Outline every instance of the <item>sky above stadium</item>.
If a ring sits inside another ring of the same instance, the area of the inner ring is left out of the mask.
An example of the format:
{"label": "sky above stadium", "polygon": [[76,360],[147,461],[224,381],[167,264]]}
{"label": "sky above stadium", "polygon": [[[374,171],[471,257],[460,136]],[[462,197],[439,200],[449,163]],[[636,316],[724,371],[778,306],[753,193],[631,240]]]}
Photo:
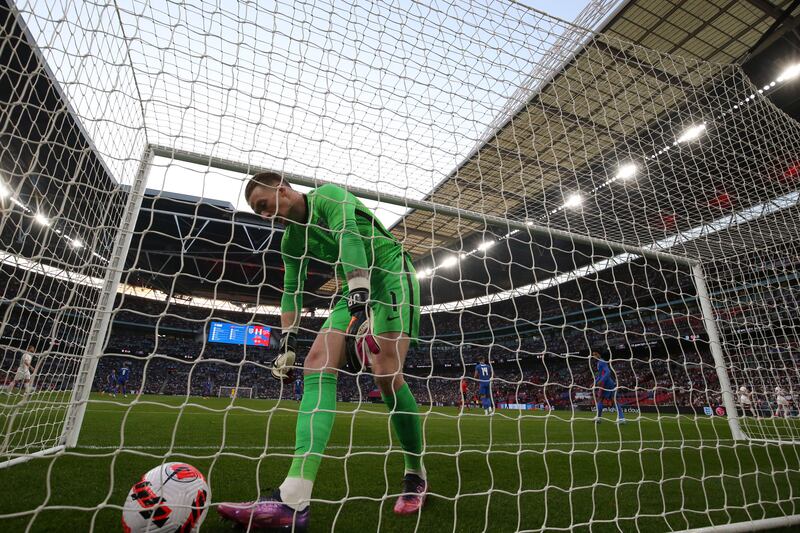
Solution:
{"label": "sky above stadium", "polygon": [[[280,78],[278,91],[265,90],[260,97],[234,97],[222,107],[216,103],[225,90],[203,92],[177,75],[148,75],[151,87],[143,89],[152,103],[147,110],[151,137],[161,137],[159,144],[220,156],[255,165],[410,198],[423,198],[459,164],[506,108],[515,92],[534,75],[543,76],[547,50],[568,30],[566,26],[533,16],[530,27],[515,27],[508,22],[517,15],[488,10],[475,28],[462,27],[431,36],[431,26],[409,17],[400,30],[386,22],[372,42],[368,35],[377,23],[366,14],[347,11],[346,30],[334,30],[318,46],[294,47],[297,40],[317,41],[313,23],[300,35],[288,33],[279,53],[269,57],[269,78]],[[157,157],[148,177],[148,188],[225,201],[239,210],[249,211],[242,194],[245,175]],[[185,57],[192,65],[186,68],[208,85],[221,87],[249,77],[246,72],[212,74],[212,67]],[[527,5],[572,22],[587,5],[586,0],[561,2],[527,1]],[[365,200],[388,228],[405,214],[405,207]],[[226,63],[228,43],[219,42],[212,47],[191,20],[186,21],[188,36],[204,46],[218,49],[221,65]],[[251,60],[254,74],[246,83],[245,93],[259,92],[259,59],[244,59],[240,50],[237,67],[246,71]],[[205,133],[197,133],[210,114],[232,123]],[[146,14],[174,27],[184,24],[168,14],[154,10]],[[495,43],[507,53],[491,55],[475,47],[477,42]],[[242,141],[244,147],[229,146],[228,138],[240,135],[263,139]],[[145,29],[140,19],[127,21],[130,36]],[[460,70],[471,52],[484,61]],[[152,50],[142,47],[142,53],[156,55],[164,46],[157,43]],[[391,22],[395,15],[388,8],[377,16]],[[449,43],[453,35],[464,35],[464,43]],[[379,50],[379,39],[392,48],[390,53]],[[132,62],[146,64],[134,54]],[[441,19],[439,29],[450,24]],[[179,41],[173,47],[190,46]],[[336,21],[336,7],[330,20]],[[351,48],[350,37],[358,42]]]}
{"label": "sky above stadium", "polygon": [[[130,184],[146,143],[226,159],[247,165],[412,199],[423,199],[459,165],[522,102],[528,99],[590,34],[570,25],[570,21],[595,30],[615,6],[614,0],[583,0],[474,3],[461,0],[345,2],[341,0],[273,1],[238,3],[156,0],[120,0],[111,5],[40,0],[19,0],[18,6],[54,74],[116,180]],[[243,199],[244,175],[158,158],[148,174],[147,188],[229,202],[238,210],[250,210]],[[366,201],[388,227],[400,218],[406,208]]]}

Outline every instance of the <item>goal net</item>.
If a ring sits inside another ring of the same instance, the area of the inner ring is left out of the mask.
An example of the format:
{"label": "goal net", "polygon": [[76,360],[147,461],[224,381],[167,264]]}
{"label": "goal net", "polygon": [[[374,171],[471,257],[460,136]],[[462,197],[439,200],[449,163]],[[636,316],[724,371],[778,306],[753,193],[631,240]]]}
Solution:
{"label": "goal net", "polygon": [[[682,24],[671,11],[649,16],[635,1],[601,25],[614,2],[590,2],[575,26],[515,2],[226,2],[192,1],[53,2],[23,0],[0,4],[0,118],[1,257],[0,390],[0,484],[25,493],[0,499],[0,530],[117,529],[128,489],[147,471],[169,461],[189,462],[204,474],[213,495],[204,528],[222,529],[219,504],[267,497],[293,471],[313,479],[313,529],[499,531],[532,530],[678,530],[759,521],[763,524],[796,524],[800,475],[800,339],[796,333],[800,135],[798,124],[770,101],[776,91],[796,89],[800,67],[787,66],[756,86],[733,61],[759,40],[760,32],[742,32],[727,48],[663,42],[668,22],[711,32],[714,17],[685,2]],[[351,320],[342,292],[360,268],[369,274],[371,320],[382,349],[366,370],[340,369],[335,379],[312,378],[322,366],[339,368],[345,350],[339,333]],[[293,188],[277,202],[290,221],[255,215],[243,196],[249,176],[266,171],[278,173]],[[409,517],[392,513],[408,472],[427,476],[429,496],[421,514]],[[274,380],[272,362],[288,329],[282,308],[298,315],[297,358],[287,379]],[[717,13],[749,29],[763,26],[753,9]]]}
{"label": "goal net", "polygon": [[[13,462],[33,454],[59,449],[82,414],[91,384],[85,381],[92,376],[102,340],[93,337],[109,314],[113,300],[104,299],[100,293],[120,273],[109,270],[127,197],[124,187],[131,182],[140,163],[141,149],[135,154],[124,151],[140,134],[134,131],[110,133],[129,118],[112,94],[93,102],[95,115],[76,116],[66,107],[67,103],[38,52],[30,47],[29,37],[5,3],[0,9],[2,17],[2,127],[0,131],[0,207],[3,216],[0,225],[0,270],[2,274],[0,336],[0,378],[4,386],[0,400],[0,462]],[[90,126],[97,135],[88,136],[83,126]],[[100,158],[97,147],[109,157]]]}

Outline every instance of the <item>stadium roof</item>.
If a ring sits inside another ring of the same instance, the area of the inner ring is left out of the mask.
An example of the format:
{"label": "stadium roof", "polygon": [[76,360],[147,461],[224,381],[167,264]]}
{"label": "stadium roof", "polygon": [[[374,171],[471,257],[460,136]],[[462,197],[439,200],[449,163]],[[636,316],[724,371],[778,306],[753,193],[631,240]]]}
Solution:
{"label": "stadium roof", "polygon": [[[516,212],[523,219],[541,214],[539,207],[559,206],[560,197],[546,204],[545,192],[550,185],[561,185],[598,162],[616,161],[619,157],[606,155],[619,144],[635,140],[637,130],[659,119],[667,110],[665,106],[645,108],[655,93],[692,91],[709,80],[687,68],[682,72],[665,72],[657,55],[633,48],[617,40],[621,39],[662,52],[704,61],[731,63],[743,58],[772,25],[773,17],[755,6],[770,2],[728,1],[690,2],[677,0],[658,2],[630,2],[599,33],[599,37],[568,62],[548,85],[535,95],[428,197],[435,202],[498,215]],[[416,212],[406,217],[394,230],[415,257],[424,256],[433,247],[459,239],[470,230],[482,230],[476,224],[456,223],[446,217],[430,217],[428,213]],[[636,100],[624,97],[630,93],[645,94]],[[612,99],[615,106],[606,105]]]}
{"label": "stadium roof", "polygon": [[[742,253],[737,244],[746,244],[749,249],[774,246],[798,236],[791,210],[760,219],[740,220],[729,228],[720,221],[745,209],[756,210],[774,198],[788,199],[797,184],[783,177],[799,158],[797,123],[760,97],[747,107],[741,105],[755,90],[738,69],[726,65],[744,60],[759,61],[766,42],[781,59],[768,66],[773,81],[791,62],[794,51],[787,43],[797,38],[775,22],[796,27],[797,11],[785,15],[781,9],[790,2],[739,1],[675,2],[629,2],[598,34],[453,172],[428,198],[434,202],[540,224],[635,246],[672,245],[671,252],[708,260]],[[480,242],[506,236],[508,228],[494,228],[467,220],[419,211],[408,214],[393,230],[417,259],[422,269],[440,264],[454,254],[472,251]],[[439,269],[429,293],[446,301],[464,290],[457,280],[486,279],[501,289],[535,282],[541,258],[532,258],[530,242],[518,234],[492,249],[496,260],[464,260],[459,269]],[[539,239],[538,249],[563,249],[573,262],[576,255],[588,263],[606,251],[571,245]],[[685,148],[674,145],[684,129],[708,122],[704,139]],[[639,169],[633,186],[614,181],[620,167],[633,161]],[[568,194],[580,193],[584,201],[580,209],[565,208]],[[704,227],[707,233],[676,240],[666,239],[671,235]],[[546,264],[543,275],[552,276],[552,264]],[[728,113],[738,103],[741,109]]]}

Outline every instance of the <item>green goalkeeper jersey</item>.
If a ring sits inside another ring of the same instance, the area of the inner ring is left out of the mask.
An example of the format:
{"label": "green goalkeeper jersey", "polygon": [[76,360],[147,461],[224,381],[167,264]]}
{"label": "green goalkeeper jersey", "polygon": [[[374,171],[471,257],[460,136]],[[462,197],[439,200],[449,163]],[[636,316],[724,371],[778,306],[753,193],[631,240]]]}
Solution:
{"label": "green goalkeeper jersey", "polygon": [[346,274],[354,270],[390,269],[403,254],[402,245],[383,225],[360,200],[342,187],[328,184],[309,191],[305,196],[308,217],[305,223],[288,222],[280,245],[285,269],[283,294],[281,302],[281,312],[294,312],[302,309],[302,294],[309,258],[314,258],[335,266],[336,272],[343,285],[343,292],[348,293]]}

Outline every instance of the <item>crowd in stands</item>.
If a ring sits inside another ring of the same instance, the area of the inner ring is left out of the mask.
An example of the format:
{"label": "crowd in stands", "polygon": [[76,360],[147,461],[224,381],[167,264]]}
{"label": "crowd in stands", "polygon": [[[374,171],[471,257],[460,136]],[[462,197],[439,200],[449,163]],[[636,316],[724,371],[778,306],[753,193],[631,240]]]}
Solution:
{"label": "crowd in stands", "polygon": [[[113,321],[120,324],[157,326],[166,330],[181,330],[185,332],[203,332],[208,322],[214,320],[240,323],[244,322],[261,324],[278,328],[280,321],[278,316],[229,311],[184,305],[179,303],[152,300],[130,296],[126,296],[118,300],[114,313]],[[316,319],[311,317],[307,319],[310,326],[320,326],[323,319]]]}
{"label": "crowd in stands", "polygon": [[[478,390],[471,373],[479,356],[486,356],[494,365],[493,389],[497,402],[542,404],[556,409],[591,403],[594,371],[587,357],[589,347],[601,346],[610,350],[622,400],[641,405],[655,403],[687,407],[719,404],[719,382],[704,339],[705,334],[690,277],[686,273],[639,266],[624,280],[617,269],[533,295],[462,310],[445,311],[422,315],[420,345],[408,352],[407,380],[419,402],[443,405],[461,404],[460,380],[467,378],[471,391]],[[95,390],[104,390],[108,373],[128,360],[131,368],[130,389],[151,394],[202,395],[207,383],[212,381],[214,396],[223,387],[249,387],[256,398],[292,398],[294,390],[271,379],[266,366],[275,353],[268,347],[247,347],[207,342],[207,324],[212,320],[278,326],[277,316],[214,310],[127,296],[118,298],[112,318],[114,325],[96,374]],[[721,333],[729,338],[728,355],[733,361],[733,374],[744,375],[771,358],[758,346],[774,344],[775,332],[768,340],[751,338],[750,334],[764,327],[789,329],[800,309],[793,285],[778,280],[750,288],[743,284],[729,289],[735,297],[715,299]],[[3,294],[5,305],[15,305],[7,316],[6,330],[19,327],[25,337],[37,331],[60,340],[43,350],[52,354],[43,360],[40,375],[74,375],[79,353],[66,357],[70,350],[58,347],[57,342],[81,347],[86,343],[63,327],[79,323],[63,318],[74,312],[85,322],[81,304],[59,312],[57,330],[46,328],[53,320],[42,310],[30,311],[28,306],[52,304],[54,296],[45,289],[38,291],[9,278]],[[374,399],[376,393],[370,377],[342,377],[338,391],[342,400]],[[753,262],[749,272],[758,267],[764,275],[794,275],[796,265]],[[305,316],[301,337],[309,339],[325,319]],[[12,374],[15,356],[2,357],[0,371]],[[771,369],[763,383],[779,382],[782,374]],[[51,387],[70,387],[54,377],[47,382]],[[745,353],[734,350],[732,340],[738,340]],[[796,358],[797,348],[780,357]],[[301,342],[300,361],[308,345]]]}
{"label": "crowd in stands", "polygon": [[185,336],[149,333],[138,331],[128,331],[115,329],[110,338],[105,352],[108,353],[141,357],[152,354],[158,354],[178,359],[193,360],[198,358],[209,359],[221,359],[229,361],[238,361],[244,358],[253,361],[260,361],[270,359],[274,356],[274,352],[269,348],[260,346],[244,346],[206,342],[202,342],[191,336]]}
{"label": "crowd in stands", "polygon": [[[130,389],[148,394],[203,395],[209,381],[212,385],[212,395],[218,395],[221,387],[248,387],[256,398],[292,398],[292,384],[282,385],[270,377],[268,363],[273,352],[263,348],[223,345],[164,335],[155,339],[143,333],[130,333],[111,337],[106,355],[100,359],[94,388],[99,391],[106,389],[108,375],[126,362],[131,369]],[[710,356],[697,351],[682,349],[666,358],[647,358],[631,357],[611,359],[620,388],[620,397],[633,403],[652,405],[655,401],[678,406],[702,406],[718,402],[719,381]],[[550,408],[570,408],[575,405],[591,405],[596,371],[585,352],[565,355],[548,355],[532,359],[510,359],[494,364],[493,392],[498,403],[530,403],[546,405]],[[462,379],[469,381],[469,401],[478,389],[472,373],[478,356],[487,353],[486,348],[459,349],[460,361],[408,369],[406,379],[419,402],[437,405],[461,405],[462,399],[459,385]],[[338,388],[340,399],[354,401],[375,399],[375,387],[369,375],[355,377],[343,375]]]}

